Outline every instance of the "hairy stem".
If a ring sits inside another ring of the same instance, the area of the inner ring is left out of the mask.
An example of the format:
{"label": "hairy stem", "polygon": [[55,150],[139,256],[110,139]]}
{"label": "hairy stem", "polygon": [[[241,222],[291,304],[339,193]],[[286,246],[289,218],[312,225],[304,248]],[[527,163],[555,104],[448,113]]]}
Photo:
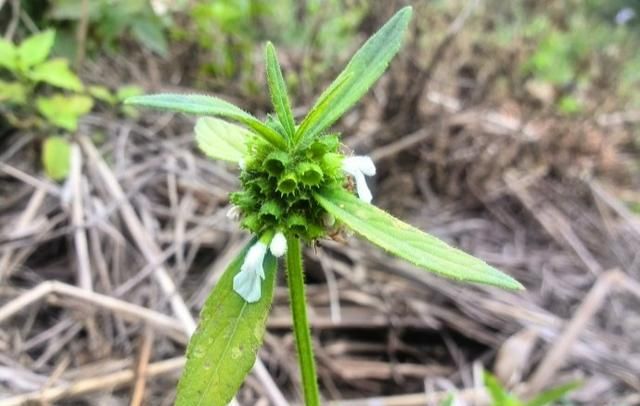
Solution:
{"label": "hairy stem", "polygon": [[308,406],[319,406],[320,402],[316,371],[309,326],[307,318],[304,280],[300,240],[295,237],[289,235],[287,238],[287,264],[288,282],[296,343],[303,384],[305,403]]}

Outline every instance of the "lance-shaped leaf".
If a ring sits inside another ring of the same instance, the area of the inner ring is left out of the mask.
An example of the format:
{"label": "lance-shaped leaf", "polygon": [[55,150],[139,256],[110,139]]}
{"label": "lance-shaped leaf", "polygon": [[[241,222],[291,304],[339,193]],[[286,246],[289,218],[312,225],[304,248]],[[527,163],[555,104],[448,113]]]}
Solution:
{"label": "lance-shaped leaf", "polygon": [[568,394],[573,391],[580,387],[582,383],[579,381],[574,381],[555,387],[554,387],[536,396],[531,400],[525,403],[525,406],[543,406],[550,405],[554,404],[559,401]]}
{"label": "lance-shaped leaf", "polygon": [[[403,36],[412,14],[412,7],[405,7],[398,12],[359,49],[342,72],[329,87],[322,94],[316,102],[316,107],[322,104],[327,105],[324,99],[331,96],[335,101],[319,111],[323,114],[309,115],[304,119],[296,133],[295,139],[298,140],[302,134],[310,133],[311,137],[327,128],[340,118],[349,108],[353,106],[385,71],[390,61],[400,49]],[[349,80],[344,84],[345,75],[350,75]],[[338,86],[339,92],[335,93]]]}
{"label": "lance-shaped leaf", "polygon": [[286,87],[280,66],[278,62],[275,48],[271,42],[268,42],[266,46],[266,58],[267,80],[272,102],[276,113],[280,122],[284,128],[288,136],[292,138],[295,132],[295,124]]}
{"label": "lance-shaped leaf", "polygon": [[338,220],[368,240],[393,254],[405,259],[414,264],[445,277],[471,282],[487,284],[510,289],[523,289],[522,285],[512,278],[485,263],[481,260],[450,246],[444,242],[415,228],[401,221],[372,205],[363,202],[345,190],[335,189],[313,194],[320,205]]}
{"label": "lance-shaped leaf", "polygon": [[200,149],[208,156],[212,158],[238,163],[244,156],[246,152],[246,142],[253,134],[244,128],[213,117],[203,117],[198,119],[194,130],[197,144]]}
{"label": "lance-shaped leaf", "polygon": [[189,94],[191,95],[175,94],[155,94],[129,97],[124,104],[198,115],[204,115],[225,117],[242,123],[248,126],[267,141],[282,149],[286,149],[286,143],[282,136],[262,122],[248,113],[234,105],[221,99],[212,96]]}
{"label": "lance-shaped leaf", "polygon": [[267,318],[272,301],[276,275],[277,261],[272,255],[267,254],[264,263],[265,279],[262,283],[262,295],[258,302],[249,304],[233,290],[233,278],[239,272],[247,251],[253,240],[230,265],[209,296],[201,312],[198,327],[191,339],[187,351],[187,362],[177,390],[176,406],[206,405],[211,406],[226,406],[238,390],[255,361],[257,352],[262,343]]}

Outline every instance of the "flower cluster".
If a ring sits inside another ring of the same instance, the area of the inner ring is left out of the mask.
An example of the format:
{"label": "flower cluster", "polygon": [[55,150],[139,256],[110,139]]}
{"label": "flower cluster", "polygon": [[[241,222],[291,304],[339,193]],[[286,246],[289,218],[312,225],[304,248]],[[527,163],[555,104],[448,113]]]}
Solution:
{"label": "flower cluster", "polygon": [[[364,176],[375,175],[375,166],[369,157],[362,156],[344,157],[340,151],[339,136],[331,134],[319,136],[288,153],[280,150],[271,144],[255,137],[248,141],[247,154],[240,162],[241,172],[241,190],[231,194],[230,199],[234,206],[231,210],[232,217],[240,220],[241,226],[260,238],[248,251],[241,269],[234,279],[234,290],[248,302],[253,303],[260,299],[260,281],[264,279],[263,263],[268,244],[272,255],[279,258],[286,251],[286,240],[283,234],[289,234],[308,242],[324,237],[327,232],[326,218],[329,214],[313,199],[313,193],[326,189],[342,188],[351,184],[345,179],[345,174],[353,176],[358,194],[363,201],[370,203],[373,198]],[[282,131],[277,125],[273,127],[277,130]]]}

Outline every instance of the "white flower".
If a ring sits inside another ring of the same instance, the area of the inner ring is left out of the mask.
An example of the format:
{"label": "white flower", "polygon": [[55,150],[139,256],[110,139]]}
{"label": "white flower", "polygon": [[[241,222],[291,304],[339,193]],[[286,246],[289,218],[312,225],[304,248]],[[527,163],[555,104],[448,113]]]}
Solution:
{"label": "white flower", "polygon": [[264,258],[267,251],[267,245],[261,242],[257,242],[249,249],[246,255],[240,271],[234,278],[233,283],[233,290],[237,293],[246,301],[250,303],[257,302],[261,296],[261,279],[265,278],[263,263]]}
{"label": "white flower", "polygon": [[285,237],[280,231],[274,235],[269,247],[272,254],[276,257],[280,257],[286,253],[287,247],[287,242]]}
{"label": "white flower", "polygon": [[227,211],[226,216],[228,219],[236,221],[240,219],[241,212],[239,207],[237,206],[233,206]]}
{"label": "white flower", "polygon": [[359,198],[367,203],[371,203],[372,199],[372,195],[366,183],[365,176],[372,176],[376,174],[376,168],[371,158],[367,156],[354,156],[343,159],[343,170],[347,173],[354,177],[356,183],[356,187]]}
{"label": "white flower", "polygon": [[629,7],[625,7],[618,11],[618,12],[615,17],[615,21],[617,25],[624,25],[636,17],[636,15],[635,10]]}

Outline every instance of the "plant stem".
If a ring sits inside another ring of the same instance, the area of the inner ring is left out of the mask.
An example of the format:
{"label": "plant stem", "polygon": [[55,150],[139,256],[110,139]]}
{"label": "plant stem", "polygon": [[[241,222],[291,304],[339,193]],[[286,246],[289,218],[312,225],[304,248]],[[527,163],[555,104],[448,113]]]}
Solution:
{"label": "plant stem", "polygon": [[288,235],[287,238],[287,268],[289,292],[298,357],[301,371],[305,402],[306,406],[320,406],[319,392],[317,382],[317,377],[309,327],[306,310],[306,302],[303,269],[300,240],[298,238]]}

